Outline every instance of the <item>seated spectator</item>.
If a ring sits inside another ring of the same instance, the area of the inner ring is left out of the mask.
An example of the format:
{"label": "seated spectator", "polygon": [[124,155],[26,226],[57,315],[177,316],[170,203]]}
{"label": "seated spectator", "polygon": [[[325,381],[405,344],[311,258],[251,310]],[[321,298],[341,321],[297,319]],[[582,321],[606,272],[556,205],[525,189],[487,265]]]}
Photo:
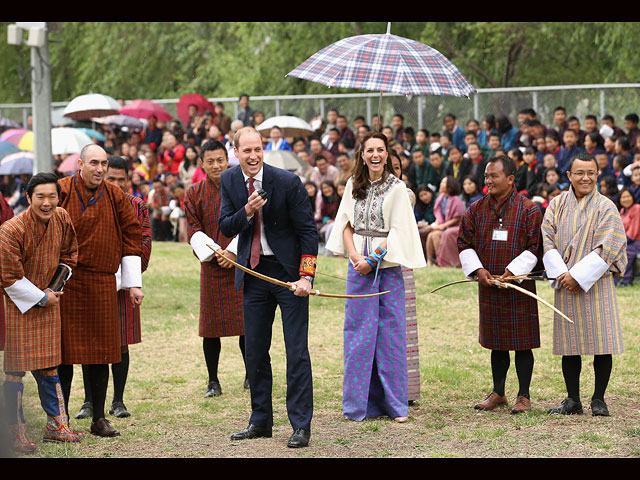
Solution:
{"label": "seated spectator", "polygon": [[576,132],[569,127],[564,133],[563,139],[564,145],[560,149],[556,155],[558,167],[562,173],[562,182],[568,182],[568,178],[566,174],[571,159],[578,153],[585,150],[578,145],[578,137]]}
{"label": "seated spectator", "polygon": [[487,161],[495,156],[498,149],[501,148],[500,142],[501,140],[500,134],[496,131],[489,134],[487,142]]}
{"label": "seated spectator", "polygon": [[514,127],[509,120],[507,116],[501,114],[496,120],[496,127],[498,131],[501,136],[501,146],[508,150],[515,148],[516,144],[516,136],[518,133],[518,128]]}
{"label": "seated spectator", "polygon": [[542,186],[546,186],[556,184],[562,189],[563,189],[568,185],[566,184],[559,183],[561,179],[561,173],[557,167],[551,167],[544,170],[544,181],[542,182]]}
{"label": "seated spectator", "polygon": [[336,127],[339,131],[340,135],[340,141],[343,141],[345,146],[349,150],[353,150],[355,143],[355,136],[352,130],[348,126],[347,118],[343,115],[339,115],[336,119]]}
{"label": "seated spectator", "polygon": [[335,182],[336,188],[336,193],[340,202],[341,198],[342,199],[346,185],[347,182],[343,180],[339,180]]}
{"label": "seated spectator", "polygon": [[166,137],[165,138],[164,149],[162,154],[161,161],[166,167],[166,171],[178,174],[180,165],[184,158],[185,148],[184,144],[178,143],[178,138],[174,132],[169,131],[165,133]]}
{"label": "seated spectator", "polygon": [[339,175],[335,182],[344,180],[346,182],[350,178],[352,174],[353,164],[353,159],[346,153],[339,153],[336,159],[337,167],[339,171]]}
{"label": "seated spectator", "polygon": [[310,181],[304,183],[305,188],[307,191],[311,207],[314,214],[314,219],[317,213],[316,211],[316,205],[317,195],[319,190],[315,183]]}
{"label": "seated spectator", "polygon": [[599,186],[600,193],[615,202],[617,198],[619,191],[617,182],[615,176],[606,176],[599,180],[598,186]]}
{"label": "seated spectator", "polygon": [[635,260],[640,252],[640,205],[629,188],[623,188],[619,193],[617,197],[617,205],[619,206],[623,224],[627,238],[627,266],[622,278],[618,277],[614,277],[615,285],[621,287],[629,285],[633,283],[633,268]]}
{"label": "seated spectator", "polygon": [[269,151],[274,150],[283,150],[292,151],[292,148],[288,141],[283,137],[281,127],[275,126],[271,128],[269,136],[269,140],[265,148],[265,150]]}
{"label": "seated spectator", "polygon": [[411,152],[416,144],[415,135],[415,130],[411,127],[405,127],[402,134],[403,136],[402,144],[405,150]]}
{"label": "seated spectator", "polygon": [[198,160],[199,154],[195,147],[191,146],[187,146],[185,150],[184,159],[180,166],[178,174],[179,179],[182,183],[187,189],[193,182],[193,178],[198,168]]}
{"label": "seated spectator", "polygon": [[337,157],[339,150],[340,132],[335,126],[329,130],[326,144],[325,149],[328,151],[335,157]]}
{"label": "seated spectator", "polygon": [[311,137],[309,141],[309,151],[312,157],[316,159],[321,156],[321,157],[325,158],[330,165],[335,165],[336,161],[332,153],[325,149],[324,146],[318,137]]}
{"label": "seated spectator", "polygon": [[325,181],[333,182],[337,180],[340,174],[339,169],[333,165],[329,164],[326,158],[322,156],[315,156],[315,166],[309,177],[309,180],[315,183],[318,188]]}
{"label": "seated spectator", "polygon": [[632,168],[631,183],[629,187],[628,187],[632,193],[636,202],[640,204],[640,165],[637,165]]}
{"label": "seated spectator", "polygon": [[[480,144],[487,148],[491,149],[492,148],[489,144],[489,138],[491,134],[497,134],[498,132],[496,128],[496,117],[492,114],[488,114],[483,117],[482,123],[482,129],[478,131],[477,140]],[[499,142],[499,134],[498,136],[498,144]]]}
{"label": "seated spectator", "polygon": [[427,159],[429,153],[429,131],[425,129],[421,129],[416,132],[415,143],[412,151],[416,149],[421,149]]}
{"label": "seated spectator", "polygon": [[305,139],[300,137],[296,137],[291,144],[292,150],[292,152],[297,154],[298,153],[304,150],[305,152],[307,149],[307,145]]}
{"label": "seated spectator", "polygon": [[602,178],[606,176],[614,176],[615,174],[613,168],[610,164],[608,155],[603,151],[595,154],[595,158],[598,165],[599,170],[598,181]]}
{"label": "seated spectator", "polygon": [[445,170],[445,176],[453,176],[459,182],[471,172],[471,159],[463,157],[463,153],[456,146],[451,146],[449,150],[449,154],[447,166]]}
{"label": "seated spectator", "polygon": [[169,215],[169,220],[173,228],[172,233],[173,242],[174,241],[185,243],[187,242],[187,227],[185,209],[184,205],[185,189],[184,185],[179,181],[170,187],[170,194],[171,198],[169,202],[169,207],[171,211]]}
{"label": "seated spectator", "polygon": [[339,205],[339,199],[333,182],[327,181],[323,181],[316,197],[316,201],[319,206],[316,210],[314,218],[318,227],[319,239],[324,244],[329,237]]}
{"label": "seated spectator", "polygon": [[393,141],[400,142],[401,144],[402,140],[396,140],[394,136],[394,132],[392,127],[390,126],[385,126],[381,129],[381,133],[387,137],[388,143],[390,143]]}
{"label": "seated spectator", "polygon": [[[485,170],[488,160],[482,156],[481,150],[476,142],[469,144],[468,151],[468,157],[471,163],[469,174],[473,176],[480,188],[484,187],[484,174]],[[499,150],[496,150],[497,153]]]}
{"label": "seated spectator", "polygon": [[630,177],[624,175],[623,171],[631,162],[627,156],[622,154],[616,154],[613,159],[613,169],[617,184],[619,189],[630,186],[631,182]]}
{"label": "seated spectator", "polygon": [[604,144],[604,140],[597,130],[586,134],[584,138],[584,147],[587,152],[595,156],[598,153],[605,153]]}
{"label": "seated spectator", "polygon": [[526,166],[525,183],[525,187],[524,191],[529,198],[533,196],[537,190],[539,185],[543,182],[544,166],[538,163],[536,153],[537,153],[534,147],[530,146],[531,147],[526,147],[523,153],[523,161]]}
{"label": "seated spectator", "polygon": [[[426,227],[427,234],[426,243],[427,265],[452,266],[460,266],[456,243],[459,224],[465,210],[464,203],[459,197],[460,189],[458,182],[452,177],[444,177],[440,183],[439,194],[434,205],[435,222]],[[441,240],[446,242],[441,249]]]}
{"label": "seated spectator", "polygon": [[169,221],[169,215],[171,211],[169,207],[169,191],[159,174],[152,182],[153,188],[148,197],[148,205],[150,213],[152,230],[152,241],[166,241],[170,240],[170,235],[171,225]]}
{"label": "seated spectator", "polygon": [[[451,143],[457,146],[464,153],[466,153],[466,146],[464,142],[464,129],[458,124],[456,116],[452,113],[448,113],[443,120],[443,129],[444,133],[448,133],[451,139]],[[447,154],[444,151],[443,154]]]}
{"label": "seated spectator", "polygon": [[463,201],[465,205],[465,209],[469,207],[472,203],[484,196],[475,178],[471,175],[468,175],[463,178],[462,188],[462,192],[460,196]]}

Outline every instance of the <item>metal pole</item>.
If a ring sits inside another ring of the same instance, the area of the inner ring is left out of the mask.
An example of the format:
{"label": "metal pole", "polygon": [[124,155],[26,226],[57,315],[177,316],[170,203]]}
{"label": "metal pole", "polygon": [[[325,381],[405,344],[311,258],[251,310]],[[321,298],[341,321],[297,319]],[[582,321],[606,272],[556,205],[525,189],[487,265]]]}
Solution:
{"label": "metal pole", "polygon": [[41,172],[51,172],[53,168],[53,162],[51,138],[51,86],[48,41],[48,30],[45,28],[45,42],[43,47],[31,47],[32,84],[31,82],[33,114],[34,150],[35,157],[33,174]]}
{"label": "metal pole", "polygon": [[605,91],[606,90],[602,89],[600,91],[600,117],[602,120],[602,117],[606,114],[605,109]]}

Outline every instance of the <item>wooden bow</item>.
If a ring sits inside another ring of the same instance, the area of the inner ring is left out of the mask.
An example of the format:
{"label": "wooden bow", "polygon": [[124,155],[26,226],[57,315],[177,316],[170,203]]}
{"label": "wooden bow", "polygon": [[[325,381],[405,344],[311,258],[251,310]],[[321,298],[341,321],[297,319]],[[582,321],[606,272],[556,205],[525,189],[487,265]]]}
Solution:
{"label": "wooden bow", "polygon": [[[251,275],[273,284],[286,288],[291,291],[295,291],[296,287],[295,284],[270,277],[250,269],[219,253],[219,248],[218,250],[208,244],[206,245],[215,253],[231,263],[236,267]],[[390,292],[389,290],[370,294],[360,294],[356,295],[350,294],[340,294],[324,293],[312,288],[308,294],[322,297],[335,298],[364,298],[382,295]]]}
{"label": "wooden bow", "polygon": [[[558,309],[537,295],[523,288],[513,284],[499,281],[493,278],[490,282],[499,287],[514,289],[526,295],[531,297],[550,308],[560,315],[564,319],[573,324],[574,323],[571,319]],[[474,282],[477,280],[467,279],[444,284],[431,291],[433,293],[443,288],[456,284]],[[512,276],[510,277],[505,277],[505,280],[531,279],[527,276]]]}

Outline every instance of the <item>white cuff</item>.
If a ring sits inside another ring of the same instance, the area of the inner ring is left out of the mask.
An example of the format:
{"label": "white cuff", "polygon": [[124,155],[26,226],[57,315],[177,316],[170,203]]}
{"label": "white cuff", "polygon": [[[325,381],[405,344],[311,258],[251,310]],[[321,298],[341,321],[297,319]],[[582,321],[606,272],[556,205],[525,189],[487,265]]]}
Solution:
{"label": "white cuff", "polygon": [[190,243],[195,254],[201,262],[210,261],[214,255],[214,251],[210,249],[207,245],[211,245],[213,248],[218,249],[221,247],[202,231],[198,231],[193,234],[191,238]]}
{"label": "white cuff", "polygon": [[470,248],[468,248],[459,253],[459,257],[461,262],[461,266],[464,274],[467,278],[471,278],[471,274],[480,268],[484,268],[475,250]]}
{"label": "white cuff", "polygon": [[571,275],[578,283],[586,293],[602,276],[609,268],[609,265],[600,257],[596,251],[592,251],[573,266],[569,271]]}
{"label": "white cuff", "polygon": [[237,256],[238,236],[236,235],[229,244],[226,249],[227,251],[232,253]]}
{"label": "white cuff", "polygon": [[[519,255],[510,262],[507,268],[512,274],[516,276],[529,274],[531,272],[538,262],[538,258],[534,254],[527,250],[525,250]],[[517,280],[518,284],[522,282],[522,280]]]}
{"label": "white cuff", "polygon": [[142,286],[141,257],[137,256],[124,256],[121,261],[121,289],[128,289],[134,287],[141,288]]}
{"label": "white cuff", "polygon": [[20,311],[23,314],[40,301],[44,297],[45,292],[37,287],[25,277],[15,282],[10,286],[5,288],[5,291],[9,297]]}
{"label": "white cuff", "polygon": [[623,174],[628,177],[631,177],[632,175],[632,165],[634,164],[628,164],[623,170]]}
{"label": "white cuff", "polygon": [[118,270],[115,275],[116,279],[116,290],[118,291],[122,289],[121,272],[122,268],[123,267],[119,266]]}

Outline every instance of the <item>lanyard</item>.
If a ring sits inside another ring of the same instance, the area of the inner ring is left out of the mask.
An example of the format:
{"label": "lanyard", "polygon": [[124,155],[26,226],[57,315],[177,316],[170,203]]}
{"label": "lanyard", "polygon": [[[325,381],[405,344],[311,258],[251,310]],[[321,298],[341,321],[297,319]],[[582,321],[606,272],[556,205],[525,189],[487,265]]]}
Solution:
{"label": "lanyard", "polygon": [[[74,176],[74,186],[81,205],[81,210],[83,214],[86,208],[82,200],[82,197],[77,186],[77,176]],[[99,197],[94,197],[92,196],[87,205],[87,207],[92,205],[97,202],[98,199],[103,195],[105,190],[104,186],[103,184],[103,188],[101,192],[98,196]]]}
{"label": "lanyard", "polygon": [[498,213],[497,209],[492,206],[490,201],[489,206],[491,210],[496,216],[498,219],[500,224],[499,228],[502,229],[503,220],[510,198],[507,198],[504,203],[504,204],[500,213]]}

